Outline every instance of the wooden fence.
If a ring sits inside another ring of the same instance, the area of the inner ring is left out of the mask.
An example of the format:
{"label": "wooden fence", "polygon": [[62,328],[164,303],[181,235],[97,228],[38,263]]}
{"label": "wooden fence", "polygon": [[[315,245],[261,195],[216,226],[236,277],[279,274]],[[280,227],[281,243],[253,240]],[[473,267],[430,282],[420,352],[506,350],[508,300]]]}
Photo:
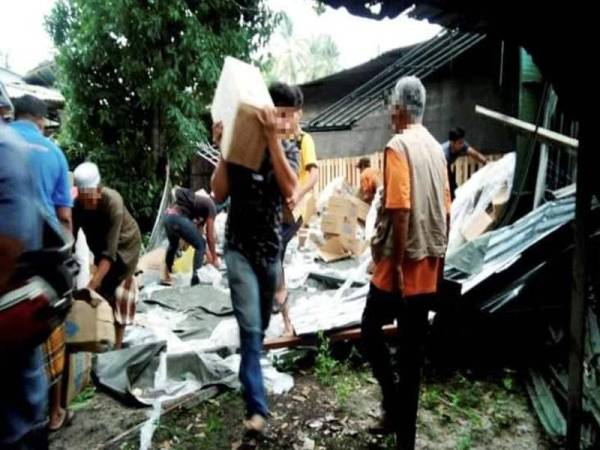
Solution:
{"label": "wooden fence", "polygon": [[[354,188],[358,188],[360,183],[360,175],[356,165],[362,157],[348,157],[344,158],[339,158],[319,160],[319,179],[316,190],[320,191],[330,182],[334,179],[340,177],[344,177],[349,184]],[[470,178],[482,165],[478,162],[467,157],[461,157],[453,164],[453,169],[456,176],[457,184],[460,185]],[[376,153],[369,156],[371,162],[371,166],[382,173],[383,169],[383,153]],[[503,156],[497,153],[493,155],[487,155],[488,161],[494,161],[499,159]]]}

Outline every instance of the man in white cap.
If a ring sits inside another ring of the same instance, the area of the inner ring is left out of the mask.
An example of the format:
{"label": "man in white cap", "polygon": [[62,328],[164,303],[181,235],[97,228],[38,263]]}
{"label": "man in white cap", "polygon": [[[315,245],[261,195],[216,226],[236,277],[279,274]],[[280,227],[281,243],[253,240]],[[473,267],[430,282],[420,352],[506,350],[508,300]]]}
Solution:
{"label": "man in white cap", "polygon": [[89,248],[94,255],[96,269],[88,285],[88,289],[95,291],[108,300],[114,311],[116,337],[116,347],[121,348],[125,327],[133,322],[138,294],[138,288],[134,277],[141,249],[141,235],[138,225],[124,205],[121,195],[116,191],[100,184],[101,178],[98,168],[94,163],[86,162],[78,166],[74,172],[74,183],[78,190],[78,195],[73,210],[74,236],[81,227],[85,234]]}

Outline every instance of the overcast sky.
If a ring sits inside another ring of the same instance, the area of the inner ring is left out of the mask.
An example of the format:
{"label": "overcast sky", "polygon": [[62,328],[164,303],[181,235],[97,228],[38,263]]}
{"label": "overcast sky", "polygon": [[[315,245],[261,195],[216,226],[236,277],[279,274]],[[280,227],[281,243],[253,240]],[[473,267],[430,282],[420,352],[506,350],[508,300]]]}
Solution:
{"label": "overcast sky", "polygon": [[[284,10],[292,18],[296,34],[300,37],[322,34],[331,34],[340,51],[340,63],[343,68],[354,66],[372,58],[385,51],[428,39],[437,33],[439,26],[402,17],[392,20],[375,21],[352,16],[344,9],[333,10],[329,8],[321,15],[317,15],[312,8],[313,0],[267,0],[274,10]],[[51,9],[56,0],[2,0],[0,35],[0,66],[4,66],[4,55],[8,55],[8,64],[13,71],[23,74],[45,60],[52,58],[54,50],[50,39],[45,31],[44,18]]]}

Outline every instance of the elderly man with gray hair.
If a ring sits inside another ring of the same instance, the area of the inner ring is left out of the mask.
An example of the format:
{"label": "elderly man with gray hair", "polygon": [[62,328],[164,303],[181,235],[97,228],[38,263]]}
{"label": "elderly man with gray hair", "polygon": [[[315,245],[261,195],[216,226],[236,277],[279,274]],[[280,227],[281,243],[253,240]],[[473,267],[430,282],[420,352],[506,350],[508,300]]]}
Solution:
{"label": "elderly man with gray hair", "polygon": [[[362,332],[368,358],[383,393],[381,422],[369,431],[380,434],[397,432],[398,449],[414,449],[421,370],[424,358],[424,341],[428,324],[428,311],[433,308],[446,250],[450,208],[450,197],[444,153],[441,146],[422,124],[426,95],[425,87],[417,77],[403,77],[397,83],[391,95],[391,123],[394,134],[384,150],[384,189],[380,208],[377,215],[376,232],[371,244],[373,259],[375,265],[362,323]],[[391,323],[396,318],[398,331],[398,377],[395,376],[382,330],[383,325]]]}

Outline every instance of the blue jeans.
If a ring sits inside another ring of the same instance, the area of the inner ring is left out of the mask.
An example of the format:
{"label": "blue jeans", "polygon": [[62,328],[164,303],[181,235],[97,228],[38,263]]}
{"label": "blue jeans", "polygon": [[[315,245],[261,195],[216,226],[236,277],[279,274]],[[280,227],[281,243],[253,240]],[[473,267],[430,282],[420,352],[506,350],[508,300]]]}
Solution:
{"label": "blue jeans", "polygon": [[165,260],[168,271],[171,272],[174,261],[179,245],[180,238],[190,244],[195,250],[193,264],[193,274],[192,281],[196,275],[196,271],[202,266],[206,245],[205,240],[201,233],[191,220],[184,216],[177,214],[166,215],[164,221],[164,225],[169,244],[166,254]]}
{"label": "blue jeans", "polygon": [[260,362],[260,357],[264,332],[269,324],[272,306],[280,270],[280,263],[279,259],[272,264],[265,267],[252,265],[243,254],[234,250],[228,249],[225,254],[231,296],[234,312],[240,331],[241,354],[240,377],[247,409],[247,416],[250,417],[255,414],[259,414],[266,418],[268,410]]}

